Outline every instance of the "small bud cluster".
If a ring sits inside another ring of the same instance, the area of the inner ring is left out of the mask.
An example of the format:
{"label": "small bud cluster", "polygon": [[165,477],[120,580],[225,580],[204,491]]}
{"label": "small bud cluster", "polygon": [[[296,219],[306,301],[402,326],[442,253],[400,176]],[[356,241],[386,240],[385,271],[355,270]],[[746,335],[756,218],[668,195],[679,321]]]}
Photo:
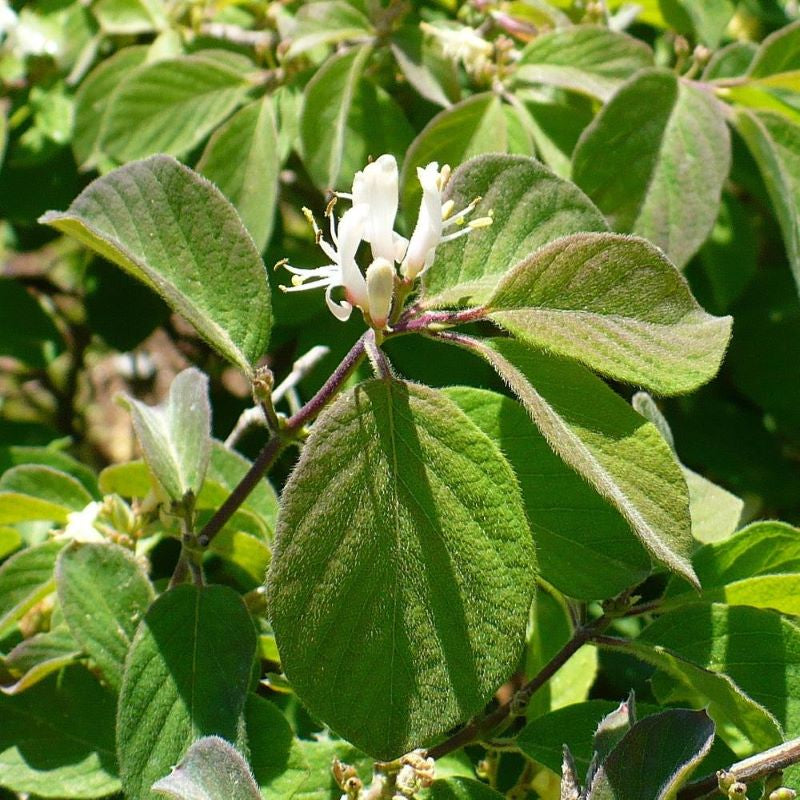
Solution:
{"label": "small bud cluster", "polygon": [[[336,318],[346,322],[355,306],[361,310],[368,324],[377,330],[388,330],[398,285],[404,285],[404,298],[416,280],[432,265],[438,245],[492,223],[491,215],[466,221],[481,198],[477,198],[456,212],[452,201],[443,201],[442,197],[450,176],[450,168],[434,162],[416,170],[423,194],[416,226],[409,240],[393,230],[399,205],[398,168],[393,156],[385,154],[355,174],[351,193],[337,193],[326,210],[329,226],[329,242],[308,209],[303,210],[313,229],[316,242],[332,263],[313,269],[303,269],[292,266],[285,259],[277,263],[292,274],[292,287],[280,287],[288,293],[324,287],[327,306]],[[357,252],[362,241],[369,244],[372,258],[364,274],[356,261]],[[352,204],[337,221],[333,211],[338,199],[350,200]],[[343,289],[344,299],[335,299],[332,291],[337,288]]]}

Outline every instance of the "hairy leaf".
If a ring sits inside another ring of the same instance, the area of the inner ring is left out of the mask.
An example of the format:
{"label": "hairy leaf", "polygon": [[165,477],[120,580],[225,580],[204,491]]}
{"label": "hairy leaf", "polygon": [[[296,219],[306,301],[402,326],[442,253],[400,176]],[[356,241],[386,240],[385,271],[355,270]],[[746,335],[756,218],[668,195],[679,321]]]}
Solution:
{"label": "hairy leaf", "polygon": [[136,277],[163,297],[172,309],[183,315],[214,348],[248,374],[267,348],[271,323],[271,304],[265,270],[257,250],[232,206],[208,181],[167,156],[155,156],[144,161],[126,165],[91,183],[65,212],[49,212],[39,220],[75,238]]}
{"label": "hairy leaf", "polygon": [[713,96],[664,70],[643,70],[623,85],[581,136],[573,156],[573,179],[605,213],[614,229],[620,232],[639,234],[660,247],[681,268],[706,239],[716,219],[723,183],[728,175],[730,160],[729,135],[721,108]]}
{"label": "hairy leaf", "polygon": [[317,422],[284,493],[269,581],[270,615],[287,677],[310,710],[356,745],[379,758],[391,758],[425,744],[479,710],[514,668],[522,642],[536,571],[533,543],[513,472],[492,442],[444,395],[420,385],[378,380],[363,384],[340,398]]}
{"label": "hairy leaf", "polygon": [[526,343],[575,359],[615,379],[650,387],[661,394],[688,392],[715,376],[730,337],[731,317],[715,318],[704,312],[693,297],[685,280],[657,249],[643,240],[612,234],[573,234],[542,248],[505,275],[486,304],[491,318]]}
{"label": "hairy leaf", "polygon": [[6,471],[0,478],[0,523],[13,523],[30,520],[49,520],[65,524],[70,513],[82,509],[93,500],[86,488],[75,478],[55,468],[42,464],[21,464]]}
{"label": "hairy leaf", "polygon": [[518,156],[489,155],[470,160],[453,173],[446,195],[458,209],[466,206],[477,197],[483,198],[475,210],[474,217],[493,213],[493,224],[438,247],[435,260],[425,277],[422,301],[426,307],[485,303],[491,296],[500,278],[520,261],[558,237],[583,231],[604,231],[607,227],[600,213],[574,185],[557,177],[534,159]]}

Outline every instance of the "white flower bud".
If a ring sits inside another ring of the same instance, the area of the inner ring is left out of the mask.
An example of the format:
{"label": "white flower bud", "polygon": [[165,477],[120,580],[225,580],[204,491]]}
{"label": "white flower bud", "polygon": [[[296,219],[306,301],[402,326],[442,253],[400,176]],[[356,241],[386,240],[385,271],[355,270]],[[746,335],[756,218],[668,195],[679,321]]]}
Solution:
{"label": "white flower bud", "polygon": [[368,314],[374,326],[380,329],[386,328],[391,308],[394,291],[395,271],[393,264],[389,260],[382,258],[376,258],[367,270],[366,277],[368,301]]}

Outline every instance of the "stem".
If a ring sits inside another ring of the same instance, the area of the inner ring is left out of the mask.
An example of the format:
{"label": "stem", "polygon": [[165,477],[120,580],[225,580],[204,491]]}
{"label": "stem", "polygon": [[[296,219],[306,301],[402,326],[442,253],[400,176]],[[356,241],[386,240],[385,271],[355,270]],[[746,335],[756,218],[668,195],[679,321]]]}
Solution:
{"label": "stem", "polygon": [[569,659],[579,648],[595,637],[596,633],[604,628],[611,622],[610,618],[603,616],[575,631],[572,637],[535,676],[510,699],[482,718],[471,722],[448,739],[428,750],[427,756],[437,759],[475,741],[487,737],[509,718],[523,714],[532,697]]}
{"label": "stem", "polygon": [[198,543],[205,548],[246,499],[262,477],[272,466],[283,449],[297,439],[304,425],[314,419],[335,395],[364,356],[366,332],[353,346],[334,372],[317,393],[301,409],[285,422],[280,431],[267,442],[250,468],[225,501],[208,521],[198,536]]}
{"label": "stem", "polygon": [[400,334],[428,330],[432,326],[453,326],[477,321],[483,319],[489,313],[485,307],[477,307],[456,312],[446,311],[427,311],[415,317],[404,317],[392,328],[393,334]]}
{"label": "stem", "polygon": [[[800,762],[800,737],[774,747],[764,752],[747,758],[734,764],[726,771],[734,776],[735,780],[748,783],[764,778],[774,773],[779,772],[792,765]],[[695,800],[716,791],[718,787],[718,776],[714,774],[689,784],[679,791],[677,796],[678,800]]]}

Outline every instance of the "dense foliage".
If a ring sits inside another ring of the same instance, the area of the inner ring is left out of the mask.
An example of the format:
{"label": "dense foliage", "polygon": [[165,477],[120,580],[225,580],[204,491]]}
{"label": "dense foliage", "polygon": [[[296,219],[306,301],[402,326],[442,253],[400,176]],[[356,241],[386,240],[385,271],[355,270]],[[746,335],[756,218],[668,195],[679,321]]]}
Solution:
{"label": "dense foliage", "polygon": [[276,799],[663,800],[721,794],[787,800],[800,783],[800,627],[800,243],[800,13],[794,0],[643,0],[639,2],[326,0],[315,2],[49,0],[9,5],[0,0],[0,226],[0,797]]}

